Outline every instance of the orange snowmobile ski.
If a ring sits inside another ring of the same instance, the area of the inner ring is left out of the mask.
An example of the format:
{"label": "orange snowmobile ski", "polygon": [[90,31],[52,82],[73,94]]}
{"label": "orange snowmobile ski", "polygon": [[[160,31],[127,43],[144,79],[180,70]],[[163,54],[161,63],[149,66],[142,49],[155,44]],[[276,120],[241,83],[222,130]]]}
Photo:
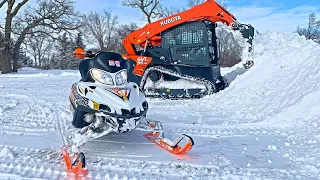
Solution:
{"label": "orange snowmobile ski", "polygon": [[[61,149],[62,151],[63,159],[65,163],[66,167],[68,173],[72,173],[77,175],[82,174],[87,174],[88,172],[88,168],[85,162],[85,157],[83,153],[81,152],[75,156],[70,156],[68,150],[70,148],[66,147],[62,147]],[[74,159],[74,161],[72,164],[72,160]]]}
{"label": "orange snowmobile ski", "polygon": [[[194,143],[191,137],[184,134],[180,137],[172,144],[167,142],[162,138],[160,137],[160,133],[158,132],[151,132],[144,135],[144,137],[145,137],[159,146],[164,149],[173,154],[183,154],[187,152],[193,148],[191,147],[195,144]],[[179,143],[184,139],[188,140],[187,141],[187,142],[183,147],[179,146]]]}

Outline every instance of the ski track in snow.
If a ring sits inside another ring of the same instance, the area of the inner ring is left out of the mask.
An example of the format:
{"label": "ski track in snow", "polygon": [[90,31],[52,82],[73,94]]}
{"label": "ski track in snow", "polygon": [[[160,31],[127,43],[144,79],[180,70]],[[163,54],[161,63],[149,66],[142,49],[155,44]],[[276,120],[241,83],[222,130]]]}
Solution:
{"label": "ski track in snow", "polygon": [[60,146],[67,143],[67,137],[75,130],[71,124],[72,116],[68,109],[68,101],[69,89],[74,82],[80,79],[77,71],[64,71],[54,70],[46,71],[24,68],[18,74],[0,75],[0,179],[220,179],[224,180],[261,179],[320,179],[320,106],[318,102],[320,95],[320,47],[294,34],[270,32],[256,38],[256,65],[246,72],[240,65],[221,71],[232,82],[226,90],[202,99],[178,101],[155,99],[149,99],[150,108],[148,118],[154,120],[162,121],[167,137],[177,137],[183,133],[192,136],[196,142],[194,147],[187,155],[175,156],[170,154],[143,138],[143,131],[138,130],[124,134],[112,134],[87,143],[84,148],[90,170],[86,177],[76,177],[66,173],[60,152]]}

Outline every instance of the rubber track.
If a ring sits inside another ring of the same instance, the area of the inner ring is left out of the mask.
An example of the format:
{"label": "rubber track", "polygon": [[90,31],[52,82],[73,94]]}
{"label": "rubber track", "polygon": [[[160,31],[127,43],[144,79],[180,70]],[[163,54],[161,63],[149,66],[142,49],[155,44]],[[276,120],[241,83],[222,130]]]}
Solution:
{"label": "rubber track", "polygon": [[140,89],[144,90],[145,91],[145,86],[147,79],[148,76],[150,72],[155,71],[165,74],[167,74],[182,79],[200,84],[204,85],[206,87],[206,91],[203,92],[198,94],[192,95],[185,95],[187,94],[181,95],[177,95],[171,96],[165,95],[161,95],[157,93],[151,94],[147,94],[149,93],[145,92],[146,96],[147,97],[161,98],[178,99],[185,99],[202,98],[203,96],[212,94],[216,92],[217,92],[215,85],[210,82],[210,81],[203,78],[199,78],[187,75],[177,73],[177,72],[167,69],[161,66],[154,66],[147,69],[146,70],[144,74],[140,83]]}

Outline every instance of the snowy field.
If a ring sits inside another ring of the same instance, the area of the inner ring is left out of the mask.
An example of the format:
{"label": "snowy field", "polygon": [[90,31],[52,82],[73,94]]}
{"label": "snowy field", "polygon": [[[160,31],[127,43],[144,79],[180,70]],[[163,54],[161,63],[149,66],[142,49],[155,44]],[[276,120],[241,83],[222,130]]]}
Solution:
{"label": "snowy field", "polygon": [[73,82],[80,80],[77,71],[46,71],[24,68],[18,74],[0,75],[0,179],[205,179],[239,180],[268,179],[320,179],[320,46],[294,34],[286,33],[267,33],[256,38],[255,56],[256,64],[247,72],[240,66],[222,70],[224,75],[232,82],[226,90],[202,99],[178,101],[154,99],[149,100],[150,108],[147,118],[162,121],[167,135],[173,138],[183,133],[194,137],[195,146],[188,154],[180,156],[171,155],[150,142],[142,136],[144,132],[138,130],[125,134],[110,135],[88,143],[85,147],[90,173],[85,177],[77,177],[66,174],[59,150],[69,132],[74,130],[71,125],[71,114],[68,108],[69,89]]}

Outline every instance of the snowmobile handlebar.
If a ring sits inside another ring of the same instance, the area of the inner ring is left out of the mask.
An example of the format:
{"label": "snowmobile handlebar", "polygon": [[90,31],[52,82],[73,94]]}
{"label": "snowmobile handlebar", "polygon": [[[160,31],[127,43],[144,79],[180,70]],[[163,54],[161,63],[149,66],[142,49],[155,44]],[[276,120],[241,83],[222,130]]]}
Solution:
{"label": "snowmobile handlebar", "polygon": [[80,48],[76,48],[73,53],[75,58],[80,59],[89,58],[91,58],[95,57],[95,54],[92,53],[92,51],[85,51],[83,48],[79,47]]}

